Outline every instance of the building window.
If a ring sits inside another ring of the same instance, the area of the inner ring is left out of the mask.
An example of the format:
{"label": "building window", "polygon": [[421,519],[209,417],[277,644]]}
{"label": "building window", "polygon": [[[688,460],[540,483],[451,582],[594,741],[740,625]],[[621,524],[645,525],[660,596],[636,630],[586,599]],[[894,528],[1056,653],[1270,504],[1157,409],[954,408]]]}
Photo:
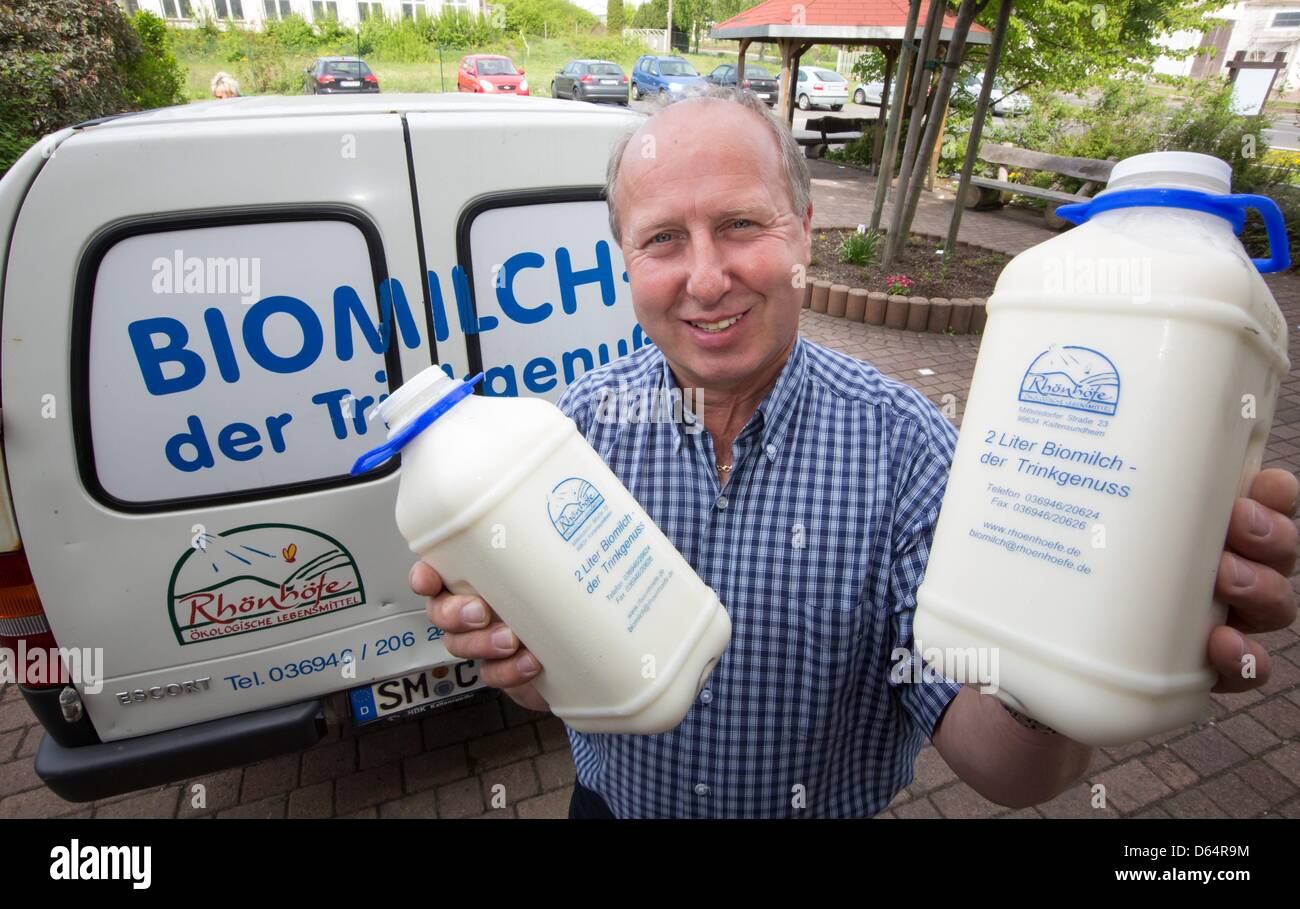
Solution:
{"label": "building window", "polygon": [[264,11],[266,19],[282,19],[286,18],[292,14],[291,4],[289,0],[263,0]]}
{"label": "building window", "polygon": [[137,0],[119,0],[119,5],[123,10],[127,16],[134,16],[139,8]]}
{"label": "building window", "polygon": [[333,0],[313,0],[312,7],[313,20],[319,20],[326,17],[338,18],[337,3]]}
{"label": "building window", "polygon": [[214,9],[217,18],[222,19],[231,19],[242,20],[244,16],[242,8],[242,0],[213,0]]}
{"label": "building window", "polygon": [[1272,25],[1275,28],[1289,28],[1300,27],[1300,11],[1295,12],[1289,12],[1277,13],[1274,18]]}
{"label": "building window", "polygon": [[364,21],[373,18],[383,18],[383,8],[381,2],[358,2],[358,17],[359,21]]}
{"label": "building window", "polygon": [[404,19],[413,19],[426,16],[427,12],[426,3],[422,0],[405,0],[402,4],[402,14]]}
{"label": "building window", "polygon": [[191,19],[193,15],[189,0],[162,0],[163,11],[166,18],[175,19],[180,18],[187,19]]}

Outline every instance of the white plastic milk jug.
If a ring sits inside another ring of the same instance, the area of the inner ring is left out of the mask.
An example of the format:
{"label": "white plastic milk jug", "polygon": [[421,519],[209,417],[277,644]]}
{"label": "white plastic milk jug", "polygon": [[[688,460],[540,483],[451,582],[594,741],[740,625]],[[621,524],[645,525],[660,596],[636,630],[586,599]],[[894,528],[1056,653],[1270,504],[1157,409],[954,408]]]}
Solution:
{"label": "white plastic milk jug", "polygon": [[[1115,164],[1107,189],[1086,203],[1061,207],[1056,213],[1080,226],[1023,252],[1005,267],[987,304],[988,317],[913,627],[920,656],[957,682],[980,683],[1008,705],[1079,741],[1098,746],[1123,744],[1190,723],[1202,714],[1216,676],[1207,659],[1207,639],[1226,614],[1212,594],[1234,497],[1245,494],[1260,466],[1281,381],[1289,371],[1285,322],[1260,273],[1290,267],[1285,229],[1278,206],[1264,196],[1230,196],[1230,165],[1207,155],[1167,152],[1138,155]],[[1272,259],[1251,261],[1237,238],[1247,207],[1259,210],[1268,229]]]}
{"label": "white plastic milk jug", "polygon": [[374,468],[400,450],[403,458],[396,509],[397,526],[415,553],[435,568],[453,594],[480,595],[536,656],[544,669],[533,683],[558,717],[580,732],[653,734],[678,726],[730,640],[730,619],[714,591],[706,586],[564,414],[544,399],[477,397],[470,393],[481,375],[461,384],[433,365],[412,378],[377,406],[389,429],[388,442],[358,460],[353,475]]}

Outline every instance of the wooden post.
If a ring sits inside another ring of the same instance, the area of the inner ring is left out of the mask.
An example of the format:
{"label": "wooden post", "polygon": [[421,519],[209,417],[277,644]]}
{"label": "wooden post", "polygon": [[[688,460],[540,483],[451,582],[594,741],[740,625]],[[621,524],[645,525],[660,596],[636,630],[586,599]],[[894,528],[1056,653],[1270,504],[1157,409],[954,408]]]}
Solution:
{"label": "wooden post", "polygon": [[881,158],[881,166],[878,171],[870,227],[874,231],[879,229],[885,197],[891,184],[894,160],[896,155],[906,88],[910,73],[910,62],[918,56],[913,47],[921,0],[910,0],[908,18],[900,48],[894,96],[890,108],[886,130],[887,136]]}
{"label": "wooden post", "polygon": [[945,263],[956,245],[966,195],[970,190],[970,178],[977,155],[993,84],[1002,51],[1014,0],[1002,0],[989,51],[981,89],[974,114],[966,152],[961,172],[957,194],[944,248]]}
{"label": "wooden post", "polygon": [[809,43],[800,43],[796,40],[791,42],[792,57],[789,68],[789,90],[787,99],[788,107],[786,111],[787,124],[793,129],[793,121],[797,88],[797,72],[801,58],[813,45]]}
{"label": "wooden post", "polygon": [[747,49],[753,39],[747,38],[743,38],[739,40],[739,46],[737,62],[737,80],[736,84],[738,91],[741,87],[744,80],[745,59]]}
{"label": "wooden post", "polygon": [[[944,61],[942,75],[933,101],[924,136],[918,151],[919,155],[928,158],[940,139],[943,118],[967,37],[976,13],[976,0],[961,0],[948,51]],[[905,211],[902,228],[904,235],[910,230],[922,188],[922,180],[914,177],[902,199]]]}
{"label": "wooden post", "polygon": [[932,0],[921,43],[922,51],[913,69],[911,108],[911,117],[898,177],[898,191],[895,195],[881,268],[889,268],[905,241],[903,223],[906,206],[907,190],[915,167],[921,120],[926,104],[926,86],[930,79],[930,72],[924,64],[933,57],[946,8],[945,0]]}
{"label": "wooden post", "polygon": [[946,122],[947,106],[945,105],[942,115],[939,134],[939,141],[935,143],[933,151],[930,157],[929,164],[927,171],[925,187],[927,191],[933,191],[935,182],[937,175],[937,166],[941,153],[943,132],[946,126]]}
{"label": "wooden post", "polygon": [[895,62],[899,55],[899,51],[889,46],[879,48],[885,58],[885,67],[882,85],[881,98],[878,114],[873,131],[872,161],[870,171],[871,175],[878,175],[880,168],[880,156],[884,143],[885,124],[890,103],[889,91]]}
{"label": "wooden post", "polygon": [[793,39],[778,38],[776,42],[781,69],[779,77],[779,88],[777,110],[784,116],[789,106],[789,98],[792,91],[792,73],[790,69],[790,62],[791,56],[790,49],[793,43]]}

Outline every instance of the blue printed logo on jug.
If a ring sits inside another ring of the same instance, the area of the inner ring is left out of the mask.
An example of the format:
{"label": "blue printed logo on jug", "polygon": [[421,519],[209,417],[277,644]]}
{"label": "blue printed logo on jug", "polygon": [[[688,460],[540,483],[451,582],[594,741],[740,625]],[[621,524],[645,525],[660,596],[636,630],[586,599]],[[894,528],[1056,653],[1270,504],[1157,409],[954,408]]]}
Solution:
{"label": "blue printed logo on jug", "polygon": [[1116,413],[1120,387],[1120,378],[1115,366],[1104,354],[1087,347],[1053,344],[1030,364],[1021,382],[1019,401],[1054,406],[1111,416]]}
{"label": "blue printed logo on jug", "polygon": [[554,487],[547,498],[548,513],[552,524],[564,540],[569,541],[588,517],[596,512],[603,503],[603,497],[589,481],[574,477],[562,481]]}

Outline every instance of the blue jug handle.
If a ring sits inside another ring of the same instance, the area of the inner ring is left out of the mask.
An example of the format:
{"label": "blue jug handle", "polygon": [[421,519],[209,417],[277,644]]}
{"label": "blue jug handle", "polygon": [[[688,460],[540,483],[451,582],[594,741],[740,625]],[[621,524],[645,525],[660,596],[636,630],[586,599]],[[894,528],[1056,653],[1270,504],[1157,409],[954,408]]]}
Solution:
{"label": "blue jug handle", "polygon": [[1151,187],[1103,193],[1085,202],[1060,206],[1055,211],[1056,215],[1074,224],[1082,224],[1094,215],[1104,211],[1138,206],[1175,207],[1205,212],[1228,220],[1237,234],[1243,229],[1247,209],[1257,210],[1264,221],[1269,242],[1270,257],[1251,259],[1260,273],[1283,271],[1291,267],[1289,244],[1283,215],[1275,201],[1266,196],[1254,194],[1219,195],[1192,190]]}
{"label": "blue jug handle", "polygon": [[349,471],[353,477],[369,471],[383,464],[395,455],[417,435],[466,397],[472,393],[476,384],[483,379],[485,374],[481,372],[465,381],[420,414],[391,439],[360,456]]}

